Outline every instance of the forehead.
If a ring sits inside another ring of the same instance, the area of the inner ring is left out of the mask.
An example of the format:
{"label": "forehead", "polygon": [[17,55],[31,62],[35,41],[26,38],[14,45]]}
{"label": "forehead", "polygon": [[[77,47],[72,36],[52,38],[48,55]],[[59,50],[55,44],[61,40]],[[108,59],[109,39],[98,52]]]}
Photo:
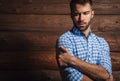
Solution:
{"label": "forehead", "polygon": [[83,5],[81,4],[75,4],[74,11],[83,12],[87,11],[91,11],[91,5],[88,3],[87,3]]}

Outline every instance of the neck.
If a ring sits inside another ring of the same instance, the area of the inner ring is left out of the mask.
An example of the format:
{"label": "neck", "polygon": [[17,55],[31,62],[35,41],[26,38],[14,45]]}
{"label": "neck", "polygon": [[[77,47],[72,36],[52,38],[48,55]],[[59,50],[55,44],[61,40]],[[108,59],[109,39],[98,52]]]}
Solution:
{"label": "neck", "polygon": [[83,31],[83,32],[87,38],[88,38],[90,31],[90,25],[87,30]]}

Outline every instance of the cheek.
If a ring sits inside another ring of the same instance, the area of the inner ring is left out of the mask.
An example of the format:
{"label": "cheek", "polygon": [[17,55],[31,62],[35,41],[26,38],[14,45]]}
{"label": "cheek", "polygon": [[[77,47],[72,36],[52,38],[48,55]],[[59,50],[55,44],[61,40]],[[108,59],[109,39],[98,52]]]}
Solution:
{"label": "cheek", "polygon": [[86,19],[87,23],[88,22],[91,20],[92,16],[87,16]]}

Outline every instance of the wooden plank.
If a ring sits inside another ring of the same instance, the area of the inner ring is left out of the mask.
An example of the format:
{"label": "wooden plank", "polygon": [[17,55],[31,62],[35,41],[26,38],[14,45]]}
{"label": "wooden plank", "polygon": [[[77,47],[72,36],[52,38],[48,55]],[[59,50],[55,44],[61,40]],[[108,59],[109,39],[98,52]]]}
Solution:
{"label": "wooden plank", "polygon": [[39,51],[40,52],[34,51],[14,51],[12,52],[0,52],[0,70],[33,70],[48,69],[52,69],[56,70],[58,69],[55,56],[55,52],[45,51],[47,52]]}
{"label": "wooden plank", "polygon": [[120,71],[120,62],[112,62],[112,70],[116,71]]}
{"label": "wooden plank", "polygon": [[[38,70],[36,71],[32,70],[34,71],[28,70],[30,71],[1,71],[0,74],[1,78],[0,79],[2,81],[17,81],[15,80],[20,81],[20,80],[23,81],[61,81],[61,77],[58,70]],[[120,81],[120,71],[113,71],[114,81]]]}
{"label": "wooden plank", "polygon": [[[35,71],[42,69],[58,70],[58,68],[56,60],[56,56],[55,51],[14,51],[12,52],[0,52],[0,70],[37,70]],[[111,52],[112,63],[112,67],[113,71],[120,71],[120,52],[116,53],[115,52]],[[115,58],[116,57],[118,58]]]}
{"label": "wooden plank", "polygon": [[[72,24],[71,23],[70,17],[69,16],[65,16],[64,14],[64,16],[52,15],[1,15],[0,18],[0,29],[3,30],[1,29],[5,30],[3,29],[7,30],[6,29],[10,30],[8,29],[17,30],[38,30],[42,31],[41,30],[45,31],[49,31],[53,30],[56,31],[58,30],[69,29],[65,27],[68,26],[66,27],[71,27]],[[64,24],[67,23],[69,24]],[[65,25],[67,26],[64,26]]]}
{"label": "wooden plank", "polygon": [[113,62],[120,62],[120,53],[118,52],[111,52],[111,58]]}
{"label": "wooden plank", "polygon": [[[13,30],[18,31],[16,30],[23,31],[25,30],[30,31],[67,31],[67,30],[72,28],[73,24],[72,26],[72,21],[69,15],[1,15],[0,18],[0,30]],[[93,31],[120,31],[120,26],[119,28],[120,24],[119,22],[120,20],[120,15],[96,15],[94,19],[93,20],[92,27]]]}
{"label": "wooden plank", "polygon": [[[69,4],[33,4],[35,3],[31,4],[17,3],[12,4],[14,3],[9,4],[5,3],[7,4],[4,3],[0,8],[0,12],[1,10],[0,14],[40,14],[38,15],[42,14],[46,15],[44,14],[54,14],[52,15],[58,14],[62,14],[62,15],[66,14],[70,14],[70,9]],[[104,4],[106,3],[103,3],[99,4],[101,3],[96,3],[93,7],[94,11],[95,9],[95,14],[120,14],[120,7],[119,5],[120,3],[114,3],[110,4],[108,3]]]}
{"label": "wooden plank", "polygon": [[[35,3],[46,4],[44,3],[54,4],[65,3],[69,3],[71,1],[69,0],[16,0],[18,1],[14,0],[9,1],[11,0],[0,0],[1,3],[24,3],[28,4]],[[93,0],[93,3],[120,3],[120,1],[118,0],[113,0],[115,1],[111,0],[104,0],[96,1],[98,0]]]}
{"label": "wooden plank", "polygon": [[6,32],[0,32],[1,33],[0,36],[0,41],[1,39],[0,44],[1,44],[0,49],[5,51],[10,50],[22,50],[26,51],[35,50],[54,50],[55,44],[56,41],[58,36],[59,36],[56,31],[56,33],[48,32],[8,32],[10,33]]}
{"label": "wooden plank", "polygon": [[94,5],[96,3],[110,3],[108,4],[112,3],[110,4],[115,3],[120,3],[120,1],[118,0],[113,0],[115,1],[111,0],[103,0],[97,1],[99,0],[93,0]]}
{"label": "wooden plank", "polygon": [[57,71],[55,70],[36,70],[38,71],[30,70],[3,70],[5,71],[0,71],[0,77],[1,75],[0,81],[61,81],[61,78],[58,69]]}
{"label": "wooden plank", "polygon": [[120,71],[113,71],[114,81],[120,81]]}
{"label": "wooden plank", "polygon": [[120,52],[111,52],[111,56],[112,64],[112,70],[115,71],[120,71]]}
{"label": "wooden plank", "polygon": [[[1,78],[0,79],[2,81],[17,81],[15,80],[20,81],[20,80],[23,81],[61,81],[61,77],[58,70],[38,70],[36,71],[32,70],[28,70],[26,71],[1,71],[0,74]],[[114,81],[120,81],[120,71],[113,71]]]}
{"label": "wooden plank", "polygon": [[[64,32],[41,32],[37,31],[39,32],[0,32],[0,50],[3,51],[10,51],[14,50],[13,51],[17,50],[20,51],[25,50],[23,51],[38,50],[42,50],[47,51],[49,50],[54,51],[55,49],[55,45],[57,38]],[[119,37],[120,33],[118,32],[94,32],[99,36],[101,36],[105,38],[108,42],[110,46],[112,52],[113,51],[120,51],[119,48],[120,50],[120,46],[119,42],[120,38]]]}

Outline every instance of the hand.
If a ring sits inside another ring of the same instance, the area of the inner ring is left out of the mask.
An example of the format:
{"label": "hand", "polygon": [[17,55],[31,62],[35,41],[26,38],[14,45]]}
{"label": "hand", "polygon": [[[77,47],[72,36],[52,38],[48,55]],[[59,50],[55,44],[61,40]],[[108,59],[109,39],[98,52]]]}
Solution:
{"label": "hand", "polygon": [[63,53],[58,56],[58,62],[60,66],[68,66],[70,63],[73,57],[71,53],[65,48],[62,46],[59,48],[61,49]]}

